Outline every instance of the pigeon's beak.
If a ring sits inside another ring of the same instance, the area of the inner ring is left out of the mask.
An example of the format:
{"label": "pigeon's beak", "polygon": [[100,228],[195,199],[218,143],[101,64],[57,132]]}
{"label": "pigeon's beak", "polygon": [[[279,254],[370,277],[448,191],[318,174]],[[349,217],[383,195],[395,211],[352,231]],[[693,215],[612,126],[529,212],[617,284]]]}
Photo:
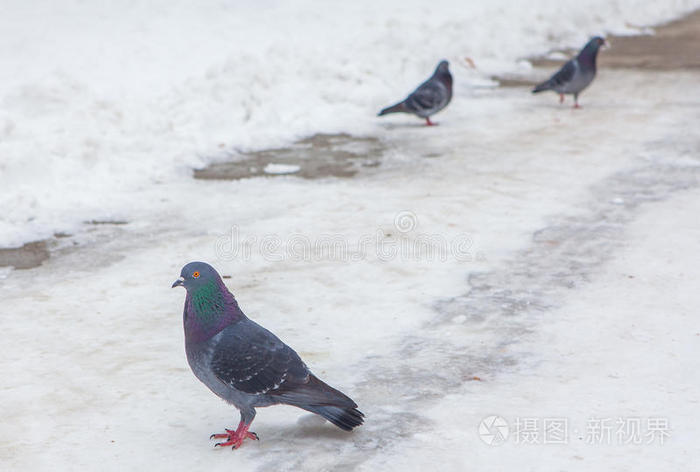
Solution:
{"label": "pigeon's beak", "polygon": [[172,285],[171,288],[174,288],[178,286],[184,286],[184,279],[183,277],[179,277]]}

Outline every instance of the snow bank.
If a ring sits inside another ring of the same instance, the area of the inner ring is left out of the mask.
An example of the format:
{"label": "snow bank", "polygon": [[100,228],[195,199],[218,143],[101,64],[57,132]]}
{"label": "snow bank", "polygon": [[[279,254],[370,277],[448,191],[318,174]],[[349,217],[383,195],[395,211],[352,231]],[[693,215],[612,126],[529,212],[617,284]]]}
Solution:
{"label": "snow bank", "polygon": [[[537,0],[518,5],[506,0],[486,2],[422,1],[294,2],[264,0],[256,2],[77,2],[6,2],[0,20],[0,195],[0,246],[10,246],[52,235],[55,231],[74,232],[82,221],[97,218],[133,220],[149,204],[142,191],[160,183],[189,178],[190,168],[203,165],[222,149],[248,149],[282,145],[297,137],[321,131],[377,134],[376,110],[400,97],[427,76],[442,57],[451,60],[459,94],[468,94],[469,84],[490,73],[528,66],[519,59],[557,47],[581,45],[593,32],[636,32],[635,25],[646,25],[670,19],[700,5],[696,0],[653,2],[625,0],[567,1]],[[461,66],[464,56],[473,58],[479,68],[478,74]]]}

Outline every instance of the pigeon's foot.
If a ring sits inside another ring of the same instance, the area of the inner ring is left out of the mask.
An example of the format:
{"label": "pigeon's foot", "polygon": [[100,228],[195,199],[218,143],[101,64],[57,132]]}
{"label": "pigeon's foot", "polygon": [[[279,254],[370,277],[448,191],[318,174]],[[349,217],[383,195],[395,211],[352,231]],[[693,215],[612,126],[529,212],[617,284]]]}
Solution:
{"label": "pigeon's foot", "polygon": [[573,107],[573,109],[581,109],[582,107],[577,103],[575,103]]}
{"label": "pigeon's foot", "polygon": [[431,122],[432,121],[428,118],[426,118],[426,125],[428,126],[432,126],[436,125],[435,123]]}
{"label": "pigeon's foot", "polygon": [[226,429],[226,433],[214,434],[210,435],[210,439],[227,439],[223,442],[216,443],[214,447],[220,446],[221,447],[232,446],[232,449],[236,449],[240,447],[245,439],[260,440],[256,433],[248,431],[250,424],[244,425],[242,422],[234,432],[234,430]]}
{"label": "pigeon's foot", "polygon": [[559,102],[560,104],[564,103],[565,97],[565,95],[564,94],[560,94],[560,98]]}

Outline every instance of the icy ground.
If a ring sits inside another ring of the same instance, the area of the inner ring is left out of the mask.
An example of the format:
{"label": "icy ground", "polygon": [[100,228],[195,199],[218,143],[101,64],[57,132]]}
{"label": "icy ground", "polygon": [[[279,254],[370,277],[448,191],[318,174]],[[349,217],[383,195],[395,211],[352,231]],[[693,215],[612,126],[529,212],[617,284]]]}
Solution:
{"label": "icy ground", "polygon": [[[2,318],[3,399],[2,460],[12,469],[152,469],[223,468],[302,470],[479,469],[553,470],[694,468],[699,410],[696,394],[700,336],[695,315],[700,304],[694,285],[700,275],[694,254],[699,245],[697,102],[676,95],[679,88],[699,96],[697,74],[607,72],[587,94],[582,112],[558,106],[554,96],[534,99],[522,89],[481,90],[460,98],[435,128],[416,127],[409,120],[384,135],[397,160],[384,172],[352,179],[304,180],[288,177],[227,182],[195,181],[170,185],[163,193],[175,202],[156,219],[103,230],[113,236],[49,261],[38,270],[13,272],[0,289],[7,310]],[[237,451],[213,451],[207,435],[237,422],[237,413],[208,392],[188,371],[183,353],[180,314],[184,293],[169,289],[183,262],[192,259],[212,260],[227,276],[245,311],[294,346],[320,376],[353,395],[367,415],[367,424],[349,436],[289,407],[261,409],[254,425],[262,440]],[[234,225],[241,241],[253,234],[278,236],[283,243],[340,235],[354,248],[362,237],[380,232],[409,252],[387,259],[370,247],[354,260],[253,249],[250,255],[232,259],[229,244]],[[566,417],[571,425],[568,445],[485,445],[476,432],[481,419],[493,413],[505,417]],[[662,445],[587,444],[583,438],[588,417],[664,417],[671,423],[670,438]],[[439,262],[417,253],[405,242],[439,234],[451,241],[469,235],[473,244]],[[478,116],[468,105],[478,103]]]}
{"label": "icy ground", "polygon": [[[181,155],[182,175],[164,169],[161,180],[104,182],[103,175],[120,175],[119,161],[103,154],[126,156],[122,147],[100,148],[105,143],[135,145],[134,162],[160,150],[136,126],[114,127],[125,139],[112,135],[95,140],[96,181],[85,184],[90,191],[106,184],[109,204],[120,211],[92,215],[90,205],[60,215],[68,219],[127,218],[126,225],[99,225],[73,234],[77,248],[64,247],[38,269],[8,272],[0,287],[1,310],[0,465],[7,470],[698,470],[700,339],[698,278],[700,171],[698,131],[700,84],[697,73],[604,71],[582,98],[583,111],[558,106],[555,95],[532,97],[526,89],[477,87],[461,84],[450,108],[436,117],[437,127],[427,128],[408,116],[368,122],[362,132],[380,138],[386,149],[379,169],[347,179],[305,180],[288,176],[229,181],[192,180]],[[367,417],[366,424],[349,435],[293,407],[260,409],[253,428],[262,438],[237,451],[213,450],[208,435],[238,423],[237,411],[216,398],[189,373],[184,354],[181,321],[183,291],[169,289],[183,263],[196,259],[211,261],[223,273],[246,313],[292,345],[320,377],[354,397]],[[565,444],[543,444],[543,430],[533,445],[520,443],[514,433],[500,446],[488,445],[479,434],[479,422],[491,415],[501,416],[513,427],[519,418],[568,420]],[[668,420],[665,443],[633,444],[590,437],[590,419],[616,419]],[[17,238],[58,230],[42,205],[33,205],[37,224]],[[3,140],[4,150],[27,151],[27,134]],[[314,245],[325,240],[341,241],[333,256]],[[70,143],[70,139],[50,127],[48,142]],[[80,195],[69,193],[66,201],[55,201],[55,212]],[[128,160],[126,176],[138,173],[138,164]],[[7,192],[23,210],[25,198]],[[130,191],[118,198],[110,194],[116,188]],[[35,103],[54,107],[45,95]],[[154,136],[177,136],[158,128]],[[8,218],[7,229],[20,220]]]}
{"label": "icy ground", "polygon": [[[586,0],[532,0],[518,5],[509,0],[458,2],[454,0],[400,0],[347,2],[340,7],[318,0],[240,2],[231,0],[175,1],[170,0],[93,2],[74,0],[6,0],[0,15],[0,222],[0,248],[52,237],[57,232],[74,234],[83,231],[84,220],[148,220],[165,194],[159,184],[189,180],[191,169],[225,157],[229,150],[254,150],[282,146],[319,132],[377,135],[376,111],[398,100],[429,75],[441,58],[450,60],[458,95],[464,97],[494,74],[531,70],[524,58],[564,48],[578,48],[595,33],[638,34],[647,25],[670,20],[700,6],[699,0]],[[464,57],[471,57],[479,69],[468,69]]]}

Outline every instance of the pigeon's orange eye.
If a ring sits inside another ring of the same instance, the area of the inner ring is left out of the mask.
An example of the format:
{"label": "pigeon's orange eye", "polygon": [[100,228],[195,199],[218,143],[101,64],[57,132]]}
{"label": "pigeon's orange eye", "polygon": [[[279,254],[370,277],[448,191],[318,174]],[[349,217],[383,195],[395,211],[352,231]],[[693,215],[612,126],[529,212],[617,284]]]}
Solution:
{"label": "pigeon's orange eye", "polygon": [[191,275],[195,278],[199,278],[200,274],[198,271],[196,271]]}

